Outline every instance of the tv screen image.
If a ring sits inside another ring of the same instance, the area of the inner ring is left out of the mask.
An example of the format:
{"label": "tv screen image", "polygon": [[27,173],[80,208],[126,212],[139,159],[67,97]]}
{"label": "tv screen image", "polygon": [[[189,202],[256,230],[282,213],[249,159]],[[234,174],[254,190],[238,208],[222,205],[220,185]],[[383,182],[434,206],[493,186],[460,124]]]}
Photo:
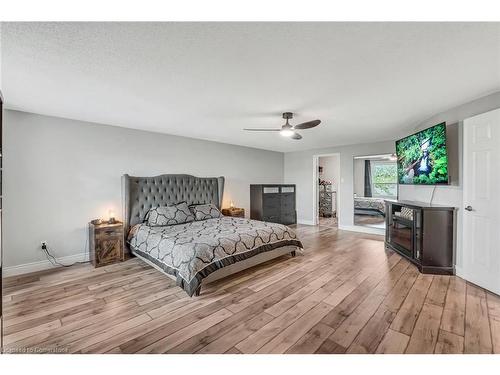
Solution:
{"label": "tv screen image", "polygon": [[446,142],[446,124],[442,123],[412,135],[396,141],[396,146],[398,177],[399,184],[425,184],[429,185],[442,184],[448,184],[448,162]]}

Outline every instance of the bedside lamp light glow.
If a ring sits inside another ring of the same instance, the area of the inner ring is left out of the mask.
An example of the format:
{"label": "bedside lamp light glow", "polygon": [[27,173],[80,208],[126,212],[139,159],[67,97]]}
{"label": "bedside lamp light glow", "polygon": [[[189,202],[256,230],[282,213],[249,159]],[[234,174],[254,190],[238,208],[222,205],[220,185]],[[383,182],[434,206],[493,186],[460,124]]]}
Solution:
{"label": "bedside lamp light glow", "polygon": [[108,223],[110,224],[114,224],[116,222],[115,217],[115,213],[111,208],[108,212],[108,216],[109,218]]}
{"label": "bedside lamp light glow", "polygon": [[234,203],[231,199],[230,203],[230,207],[231,209],[234,208]]}

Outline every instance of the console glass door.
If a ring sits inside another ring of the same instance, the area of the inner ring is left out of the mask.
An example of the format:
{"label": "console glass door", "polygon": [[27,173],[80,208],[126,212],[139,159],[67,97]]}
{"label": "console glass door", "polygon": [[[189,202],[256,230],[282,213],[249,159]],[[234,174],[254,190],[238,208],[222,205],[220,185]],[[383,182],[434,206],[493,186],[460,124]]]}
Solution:
{"label": "console glass door", "polygon": [[414,223],[415,211],[398,205],[392,205],[392,209],[390,213],[391,216],[389,230],[389,242],[399,250],[409,257],[413,258],[414,240]]}

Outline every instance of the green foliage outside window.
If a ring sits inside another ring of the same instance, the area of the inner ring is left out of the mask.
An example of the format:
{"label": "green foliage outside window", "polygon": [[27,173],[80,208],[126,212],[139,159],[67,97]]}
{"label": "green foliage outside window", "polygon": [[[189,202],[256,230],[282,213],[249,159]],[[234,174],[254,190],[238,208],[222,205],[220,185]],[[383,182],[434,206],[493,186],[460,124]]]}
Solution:
{"label": "green foliage outside window", "polygon": [[397,197],[397,168],[396,163],[387,163],[385,162],[381,163],[373,162],[372,169],[372,189],[373,187],[372,195],[376,197]]}

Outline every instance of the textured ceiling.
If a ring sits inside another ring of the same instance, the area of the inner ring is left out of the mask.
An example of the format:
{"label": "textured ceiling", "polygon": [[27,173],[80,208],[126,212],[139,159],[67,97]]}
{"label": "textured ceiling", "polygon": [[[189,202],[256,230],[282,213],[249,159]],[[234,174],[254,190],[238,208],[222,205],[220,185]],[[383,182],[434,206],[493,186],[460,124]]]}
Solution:
{"label": "textured ceiling", "polygon": [[[289,151],[337,145],[393,139],[408,132],[418,123],[437,113],[500,89],[500,23],[5,23],[2,28],[2,54],[3,90],[7,108],[100,123],[186,136],[279,151]],[[302,131],[303,141],[287,140],[276,133],[248,133],[241,130],[245,127],[279,127],[283,122],[280,114],[286,110],[296,113],[294,123],[320,118],[323,122],[318,128]]]}

